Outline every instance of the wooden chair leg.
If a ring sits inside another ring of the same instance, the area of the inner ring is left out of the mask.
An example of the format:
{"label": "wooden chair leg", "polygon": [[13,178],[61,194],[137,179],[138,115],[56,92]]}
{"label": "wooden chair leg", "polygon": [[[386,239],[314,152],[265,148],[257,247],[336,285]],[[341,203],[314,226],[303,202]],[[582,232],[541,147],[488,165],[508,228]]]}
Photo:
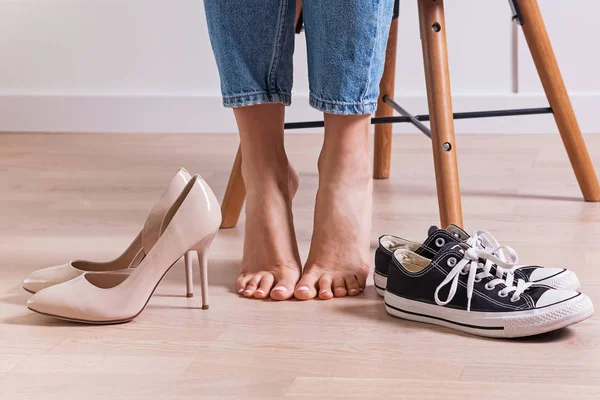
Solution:
{"label": "wooden chair leg", "polygon": [[300,22],[300,18],[302,10],[302,0],[296,0],[296,7],[295,30],[298,31],[298,23]]}
{"label": "wooden chair leg", "polygon": [[462,211],[455,141],[454,127],[446,35],[446,31],[443,0],[419,0],[419,15],[429,110],[431,118],[432,141],[438,199],[441,223],[444,227],[451,223],[462,226]]}
{"label": "wooden chair leg", "polygon": [[241,148],[238,148],[237,154],[232,169],[227,187],[225,193],[221,208],[222,214],[222,220],[221,229],[232,228],[236,226],[245,200],[246,192],[242,176],[241,169],[242,156],[241,155]]}
{"label": "wooden chair leg", "polygon": [[518,4],[523,18],[523,31],[550,105],[553,110],[555,119],[561,136],[585,200],[596,202],[600,201],[600,186],[572,106],[539,8],[537,0],[519,0]]}
{"label": "wooden chair leg", "polygon": [[[391,24],[387,46],[384,71],[380,85],[380,96],[378,102],[378,107],[375,114],[376,117],[388,117],[393,115],[393,109],[382,99],[386,95],[393,99],[395,89],[395,81],[396,61],[397,45],[398,19],[394,18]],[[379,124],[375,126],[374,153],[374,179],[387,179],[390,175],[390,168],[392,137],[392,124]]]}

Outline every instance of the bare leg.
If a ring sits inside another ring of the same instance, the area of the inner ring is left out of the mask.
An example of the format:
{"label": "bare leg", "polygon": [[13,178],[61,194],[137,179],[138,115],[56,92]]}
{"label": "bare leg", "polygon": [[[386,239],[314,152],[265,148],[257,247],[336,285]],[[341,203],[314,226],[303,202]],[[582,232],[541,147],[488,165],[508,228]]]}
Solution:
{"label": "bare leg", "polygon": [[370,115],[358,115],[348,116],[325,114],[325,138],[319,161],[319,186],[315,207],[314,228],[310,250],[304,273],[295,290],[295,297],[304,301],[318,296],[322,299],[357,295],[364,289],[369,271],[369,242],[371,226],[372,192],[372,171],[369,148],[370,132],[369,123]]}
{"label": "bare leg", "polygon": [[237,282],[237,291],[247,297],[264,298],[270,297],[276,300],[284,300],[291,297],[301,273],[301,266],[292,217],[291,205],[298,186],[298,176],[289,163],[285,152],[283,131],[284,119],[284,106],[280,104],[266,104],[234,109],[240,135],[242,158],[242,174],[247,192],[245,234],[242,266]]}

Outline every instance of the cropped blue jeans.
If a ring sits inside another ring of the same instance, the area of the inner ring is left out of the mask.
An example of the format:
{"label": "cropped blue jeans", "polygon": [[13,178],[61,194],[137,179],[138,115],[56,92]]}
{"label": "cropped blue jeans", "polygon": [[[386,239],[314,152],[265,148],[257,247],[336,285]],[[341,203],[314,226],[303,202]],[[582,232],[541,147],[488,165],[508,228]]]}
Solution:
{"label": "cropped blue jeans", "polygon": [[[379,94],[379,84],[383,71],[388,34],[392,17],[394,0],[303,0],[303,15],[307,45],[310,97],[310,106],[327,113],[345,115],[370,114],[375,111]],[[210,37],[219,72],[224,107],[240,107],[269,103],[280,103],[290,106],[293,80],[293,54],[294,50],[295,0],[204,0]]]}

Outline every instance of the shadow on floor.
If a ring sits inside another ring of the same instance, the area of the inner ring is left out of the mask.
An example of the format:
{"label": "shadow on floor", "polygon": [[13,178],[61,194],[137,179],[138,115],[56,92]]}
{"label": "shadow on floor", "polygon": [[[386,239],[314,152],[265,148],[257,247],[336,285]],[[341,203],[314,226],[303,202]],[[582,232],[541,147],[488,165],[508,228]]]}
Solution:
{"label": "shadow on floor", "polygon": [[[241,260],[237,259],[217,259],[209,261],[209,265],[208,278],[211,285],[215,285],[226,288],[230,293],[234,293],[237,297],[236,286],[236,280],[238,276]],[[215,279],[211,279],[211,273],[214,278]]]}
{"label": "shadow on floor", "polygon": [[10,304],[17,305],[21,305],[26,306],[28,300],[32,295],[31,293],[27,293],[24,290],[22,294],[8,295],[3,295],[0,299],[0,303]]}
{"label": "shadow on floor", "polygon": [[201,306],[181,305],[183,306],[171,305],[170,305],[149,304],[146,309],[157,309],[174,310],[178,309],[183,310],[192,310],[203,311],[202,307]]}

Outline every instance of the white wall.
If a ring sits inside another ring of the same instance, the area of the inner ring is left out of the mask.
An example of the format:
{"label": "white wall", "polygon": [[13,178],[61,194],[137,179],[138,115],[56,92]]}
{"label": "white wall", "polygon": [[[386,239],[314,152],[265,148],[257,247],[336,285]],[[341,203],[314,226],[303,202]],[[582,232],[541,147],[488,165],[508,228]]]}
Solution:
{"label": "white wall", "polygon": [[[217,72],[212,57],[201,0],[0,0],[0,131],[181,132],[235,132],[231,111],[221,108]],[[446,6],[452,79],[455,111],[521,107],[545,106],[546,102],[522,35],[510,21],[510,9],[506,0],[447,0]],[[584,132],[600,132],[600,119],[594,118],[600,102],[600,59],[594,39],[597,27],[593,18],[600,10],[600,4],[592,0],[539,0]],[[421,50],[419,38],[416,0],[402,0],[396,98],[415,114],[426,112]],[[457,122],[457,132],[556,132],[552,116],[542,116]],[[320,115],[308,106],[304,36],[298,36],[294,104],[288,112],[288,121],[318,119]],[[397,132],[414,132],[410,125],[395,125]]]}

